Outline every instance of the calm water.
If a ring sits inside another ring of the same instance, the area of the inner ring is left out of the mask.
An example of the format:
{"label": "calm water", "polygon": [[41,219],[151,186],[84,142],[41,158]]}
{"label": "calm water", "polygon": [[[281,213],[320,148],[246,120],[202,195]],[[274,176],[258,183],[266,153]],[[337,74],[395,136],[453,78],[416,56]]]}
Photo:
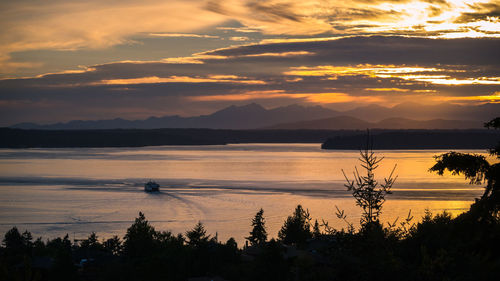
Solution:
{"label": "calm water", "polygon": [[[141,210],[157,229],[183,233],[199,221],[205,223],[209,232],[224,240],[232,236],[241,243],[250,230],[250,221],[259,208],[264,208],[269,234],[275,236],[287,215],[291,214],[296,205],[300,204],[309,209],[313,219],[325,219],[338,228],[346,226],[335,217],[335,205],[345,210],[350,221],[359,223],[360,211],[345,188],[341,168],[349,174],[358,163],[359,151],[321,151],[319,144],[240,144],[242,145],[185,147],[174,146],[135,148],[47,149],[0,150],[0,230],[1,234],[16,224],[21,230],[27,229],[39,236],[54,237],[68,233],[71,237],[84,238],[93,230],[101,237],[109,237],[115,234],[122,235]],[[397,163],[397,181],[384,206],[382,220],[387,221],[405,217],[410,209],[418,220],[426,208],[434,212],[448,211],[456,215],[468,209],[474,198],[482,194],[483,187],[468,185],[462,177],[447,175],[440,177],[427,171],[434,164],[433,156],[447,151],[433,150],[377,151],[378,155],[385,157],[375,175],[381,181]],[[153,178],[162,186],[160,194],[143,193],[143,183]],[[480,150],[466,152],[485,153]]]}

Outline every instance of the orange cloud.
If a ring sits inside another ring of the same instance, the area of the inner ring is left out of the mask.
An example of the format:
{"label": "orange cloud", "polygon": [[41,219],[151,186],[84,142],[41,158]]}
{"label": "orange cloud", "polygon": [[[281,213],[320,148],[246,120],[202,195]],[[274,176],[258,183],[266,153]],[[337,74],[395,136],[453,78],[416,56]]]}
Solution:
{"label": "orange cloud", "polygon": [[[496,0],[458,0],[436,1],[423,0],[397,1],[378,0],[373,1],[359,0],[334,1],[312,0],[296,1],[292,0],[268,1],[233,0],[219,1],[213,0],[207,5],[208,9],[217,13],[230,16],[247,26],[267,34],[312,35],[324,33],[337,34],[399,34],[423,36],[431,36],[443,38],[450,37],[499,37],[499,18],[491,7],[495,7]],[[473,14],[484,15],[490,14],[493,16],[476,18]]]}
{"label": "orange cloud", "polygon": [[385,92],[406,92],[410,91],[409,89],[393,88],[365,88],[364,90],[368,91]]}
{"label": "orange cloud", "polygon": [[278,53],[274,52],[270,52],[254,54],[241,55],[237,57],[281,57],[300,56],[309,55],[313,55],[316,53],[305,51],[291,51],[289,52],[282,52]]}
{"label": "orange cloud", "polygon": [[[500,77],[483,77],[463,78],[459,79],[443,74],[425,74],[428,73],[440,72],[451,73],[464,73],[466,70],[429,67],[388,65],[378,65],[363,64],[354,66],[333,66],[327,65],[312,67],[293,67],[292,70],[284,72],[283,75],[296,76],[325,76],[334,81],[338,76],[344,76],[363,75],[375,78],[396,78],[410,81],[425,82],[440,85],[470,85],[474,84],[493,85],[500,85]],[[378,91],[372,88],[367,89],[368,90]]]}
{"label": "orange cloud", "polygon": [[242,36],[232,36],[234,37],[230,37],[229,40],[234,41],[248,41],[249,39],[248,37]]}
{"label": "orange cloud", "polygon": [[154,76],[138,78],[118,79],[102,80],[91,85],[121,85],[144,84],[172,83],[228,83],[251,84],[258,84],[262,85],[267,83],[265,81],[257,80],[245,80],[245,78],[231,75],[214,75],[206,77],[198,77],[180,76],[160,77]]}
{"label": "orange cloud", "polygon": [[184,33],[152,33],[148,35],[154,37],[178,37],[205,38],[209,38],[213,39],[220,38],[219,36],[194,34]]}
{"label": "orange cloud", "polygon": [[432,84],[445,85],[476,85],[480,84],[485,85],[500,85],[500,77],[487,77],[471,78],[461,79],[453,78],[449,76],[445,75],[430,76],[422,75],[405,75],[397,77],[407,80],[410,80],[424,82],[428,82]]}
{"label": "orange cloud", "polygon": [[291,70],[283,73],[284,75],[305,76],[337,76],[364,75],[368,76],[385,78],[390,77],[397,77],[397,74],[402,74],[420,72],[432,72],[443,71],[445,70],[431,67],[420,67],[416,66],[414,67],[390,65],[381,65],[361,64],[354,66],[338,66],[326,65],[311,67],[307,67],[303,66],[299,67],[292,67]]}

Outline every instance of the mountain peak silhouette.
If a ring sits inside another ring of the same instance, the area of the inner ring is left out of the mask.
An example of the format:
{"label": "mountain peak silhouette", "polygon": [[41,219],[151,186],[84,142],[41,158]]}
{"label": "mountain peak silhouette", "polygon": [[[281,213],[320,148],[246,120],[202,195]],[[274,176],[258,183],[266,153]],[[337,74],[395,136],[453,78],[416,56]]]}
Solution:
{"label": "mountain peak silhouette", "polygon": [[[393,120],[386,120],[378,125],[401,124],[402,127],[407,122],[419,127],[425,127],[430,124],[416,123],[411,121],[434,121],[435,124],[440,123],[439,127],[449,127],[449,124],[443,121],[458,120],[482,121],[489,120],[497,116],[500,111],[500,104],[487,104],[476,106],[462,106],[451,104],[425,106],[414,102],[407,102],[391,108],[373,104],[340,112],[319,105],[309,106],[294,104],[268,109],[256,103],[251,103],[243,105],[232,105],[208,115],[181,117],[176,115],[157,117],[151,117],[140,120],[128,120],[119,118],[104,120],[76,120],[63,123],[58,123],[46,125],[41,125],[33,123],[24,123],[13,125],[14,128],[29,129],[113,129],[117,128],[128,129],[185,128],[241,129],[269,128],[281,124],[308,121],[343,116],[356,117],[357,122],[342,120],[343,123],[355,125],[366,120],[373,123],[382,121],[389,118],[397,118]],[[314,126],[322,127],[316,123]],[[341,118],[335,121],[340,122]],[[439,121],[435,119],[445,119]]]}

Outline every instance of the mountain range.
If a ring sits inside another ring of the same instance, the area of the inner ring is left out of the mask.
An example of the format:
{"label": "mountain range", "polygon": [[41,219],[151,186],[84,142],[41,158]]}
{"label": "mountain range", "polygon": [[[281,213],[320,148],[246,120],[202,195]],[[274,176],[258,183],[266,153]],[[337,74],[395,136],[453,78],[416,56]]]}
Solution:
{"label": "mountain range", "polygon": [[44,125],[33,123],[22,123],[10,126],[14,128],[29,129],[48,129],[55,130],[78,129],[133,129],[180,128],[246,129],[255,129],[259,128],[272,129],[359,129],[372,128],[395,129],[458,129],[481,128],[483,122],[498,116],[500,111],[500,104],[487,104],[475,106],[465,106],[446,104],[426,106],[415,103],[405,103],[390,107],[385,107],[377,105],[369,105],[342,112],[319,106],[304,106],[295,104],[287,106],[267,109],[256,103],[240,106],[233,105],[208,115],[189,117],[174,116],[152,117],[142,120],[128,120],[120,118],[105,120],[76,120],[63,123],[57,123]]}

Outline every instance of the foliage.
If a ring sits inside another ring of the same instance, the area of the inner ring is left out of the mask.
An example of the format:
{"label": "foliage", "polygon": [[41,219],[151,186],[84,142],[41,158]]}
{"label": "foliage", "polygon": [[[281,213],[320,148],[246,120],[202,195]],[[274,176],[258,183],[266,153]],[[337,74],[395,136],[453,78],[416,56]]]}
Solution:
{"label": "foliage", "polygon": [[122,252],[123,246],[121,240],[118,236],[113,236],[113,237],[108,239],[103,242],[103,246],[106,251],[108,251],[114,255],[118,255]]}
{"label": "foliage", "polygon": [[304,210],[302,206],[298,205],[295,210],[293,214],[287,218],[278,234],[278,236],[282,243],[287,244],[292,244],[303,245],[306,241],[308,239],[312,237],[312,234],[310,229],[311,225],[310,224],[311,218],[308,210]]}
{"label": "foliage", "polygon": [[[410,226],[411,214],[397,226],[395,221],[387,229],[375,222],[357,232],[336,231],[319,235],[305,241],[301,250],[292,245],[283,246],[282,241],[271,240],[263,243],[258,247],[259,251],[249,256],[249,252],[237,248],[236,242],[232,237],[224,244],[209,238],[202,224],[198,223],[190,232],[197,234],[185,241],[182,235],[175,235],[167,231],[156,231],[141,214],[129,229],[126,241],[139,238],[138,233],[150,233],[144,237],[152,240],[150,254],[131,257],[129,252],[110,249],[120,249],[121,242],[117,236],[103,241],[94,233],[79,244],[71,245],[68,236],[43,242],[41,238],[32,241],[30,232],[26,231],[22,234],[15,228],[8,231],[4,240],[4,247],[0,247],[0,280],[186,280],[192,277],[205,276],[209,278],[219,276],[227,280],[385,280],[495,280],[500,272],[499,244],[500,222],[486,223],[471,219],[467,216],[452,217],[446,212],[434,216],[428,211],[422,221]],[[302,217],[301,221],[310,223],[309,214],[301,207],[297,207],[290,218]],[[80,262],[82,252],[88,254],[87,260],[92,261],[77,270],[74,264]],[[36,267],[34,261],[42,259],[50,262],[47,268]],[[97,247],[100,251],[88,251]]]}
{"label": "foliage", "polygon": [[410,209],[407,217],[399,223],[399,227],[398,225],[397,227],[399,218],[396,218],[394,222],[392,223],[388,223],[387,222],[388,226],[386,229],[387,234],[398,238],[399,239],[408,237],[412,232],[416,228],[415,223],[412,223],[413,218],[414,218],[411,214],[411,209]]}
{"label": "foliage", "polygon": [[456,152],[452,152],[454,151],[439,155],[433,157],[437,160],[433,167],[429,168],[431,172],[436,172],[440,175],[443,175],[445,170],[449,170],[453,175],[459,175],[463,174],[466,179],[470,180],[470,184],[480,184],[484,181],[486,173],[490,167],[490,165],[487,161],[485,156],[477,154],[471,154]]}
{"label": "foliage", "polygon": [[124,240],[123,250],[125,255],[132,258],[151,255],[154,247],[156,232],[153,226],[151,226],[147,220],[142,212],[140,212],[139,217],[135,219],[135,221],[127,230]]}
{"label": "foliage", "polygon": [[101,243],[99,243],[98,238],[95,232],[91,232],[90,236],[85,240],[82,241],[80,245],[82,248],[97,249],[102,249],[103,247]]}
{"label": "foliage", "polygon": [[[440,175],[443,175],[444,171],[448,170],[454,175],[459,175],[463,174],[470,182],[470,184],[480,184],[487,181],[484,193],[480,199],[471,207],[471,211],[468,214],[480,220],[498,220],[500,213],[500,163],[490,164],[484,156],[476,154],[460,153],[453,151],[436,156],[436,164],[430,168],[430,172],[436,172]],[[486,128],[500,128],[500,116],[484,124]],[[489,150],[491,155],[500,158],[500,141],[495,148]]]}
{"label": "foliage", "polygon": [[347,225],[348,226],[347,231],[349,233],[354,233],[354,228],[353,223],[352,223],[347,220],[347,216],[344,211],[339,209],[338,206],[334,206],[336,207],[336,214],[337,218],[338,218],[344,221]]}
{"label": "foliage", "polygon": [[5,245],[6,249],[11,249],[15,250],[22,249],[26,246],[26,241],[18,230],[17,227],[14,227],[8,231],[5,235],[3,241],[4,246]]}
{"label": "foliage", "polygon": [[489,129],[490,128],[499,129],[500,127],[500,117],[497,117],[485,123],[484,126]]}
{"label": "foliage", "polygon": [[265,243],[267,239],[267,232],[265,226],[265,220],[263,216],[264,210],[261,208],[256,214],[254,218],[252,220],[252,225],[253,227],[251,233],[250,231],[250,236],[246,237],[246,238],[250,243],[251,245],[255,245]]}
{"label": "foliage", "polygon": [[312,234],[313,238],[317,238],[321,237],[322,233],[321,234],[320,226],[317,220],[315,220],[315,222],[313,226],[313,229]]}
{"label": "foliage", "polygon": [[204,245],[206,245],[210,238],[210,235],[206,235],[207,231],[205,230],[204,225],[200,222],[198,222],[192,230],[186,232],[187,241],[188,245],[195,246],[193,247],[198,247]]}
{"label": "foliage", "polygon": [[226,246],[232,249],[237,250],[238,248],[238,246],[236,240],[232,237],[228,239],[226,243]]}
{"label": "foliage", "polygon": [[384,179],[384,183],[379,185],[374,176],[374,171],[380,166],[378,165],[384,158],[378,158],[371,149],[369,143],[365,149],[360,151],[360,157],[361,165],[366,171],[366,175],[361,175],[356,167],[353,173],[354,179],[352,181],[348,178],[343,169],[342,172],[347,182],[345,185],[349,191],[352,191],[352,195],[356,200],[356,205],[360,206],[363,210],[363,214],[360,222],[362,226],[365,226],[378,221],[385,198],[386,194],[391,194],[391,188],[397,178],[397,177],[392,176],[397,166],[395,165],[389,177]]}

